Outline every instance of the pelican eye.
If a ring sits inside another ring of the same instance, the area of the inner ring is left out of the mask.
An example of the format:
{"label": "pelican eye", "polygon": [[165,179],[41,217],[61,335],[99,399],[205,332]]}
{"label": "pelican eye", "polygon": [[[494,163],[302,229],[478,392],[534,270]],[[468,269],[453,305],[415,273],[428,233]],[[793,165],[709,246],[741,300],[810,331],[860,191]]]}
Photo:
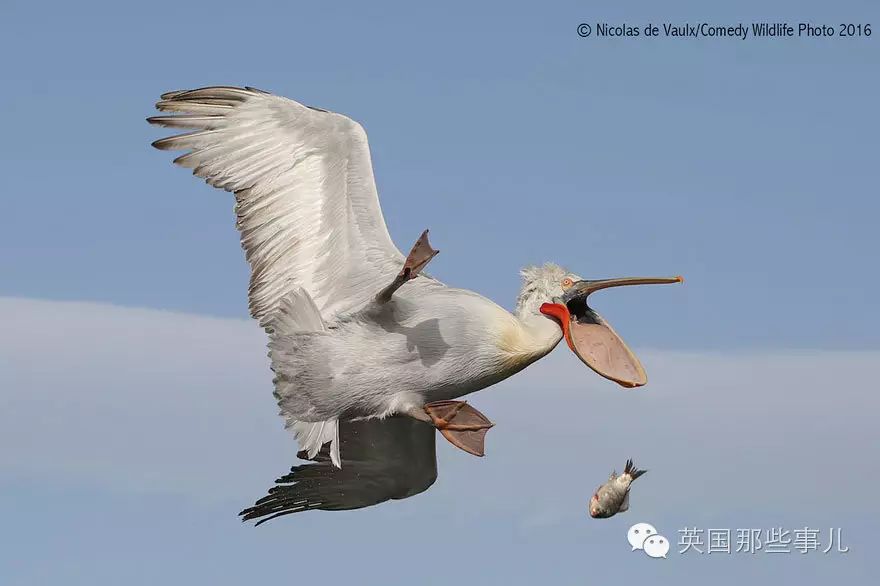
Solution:
{"label": "pelican eye", "polygon": [[571,278],[567,277],[563,279],[561,283],[563,290],[567,290],[573,285],[573,281]]}

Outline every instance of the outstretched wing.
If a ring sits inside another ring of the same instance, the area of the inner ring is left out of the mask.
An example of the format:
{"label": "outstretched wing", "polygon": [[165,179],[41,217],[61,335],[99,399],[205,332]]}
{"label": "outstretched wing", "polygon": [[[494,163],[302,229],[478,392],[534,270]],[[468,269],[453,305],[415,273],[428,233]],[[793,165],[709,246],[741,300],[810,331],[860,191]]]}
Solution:
{"label": "outstretched wing", "polygon": [[405,259],[391,240],[380,209],[366,134],[358,123],[342,115],[313,108],[253,88],[209,87],[163,94],[156,108],[171,114],[149,118],[150,123],[173,128],[187,128],[195,131],[154,141],[153,146],[160,149],[189,151],[173,161],[190,169],[210,185],[235,193],[237,221],[243,247],[252,270],[249,292],[251,316],[261,320],[272,314],[293,284],[305,288],[325,316],[358,305],[387,285],[400,269]]}
{"label": "outstretched wing", "polygon": [[[260,519],[256,525],[277,517],[307,510],[347,510],[368,507],[393,499],[409,498],[426,490],[436,481],[437,469],[434,427],[410,417],[397,416],[388,418],[338,422],[343,466],[337,469],[330,461],[329,449],[326,445],[311,463],[293,467],[290,473],[278,479],[267,495],[240,513],[242,520]],[[306,454],[302,452],[298,455],[305,460]]]}

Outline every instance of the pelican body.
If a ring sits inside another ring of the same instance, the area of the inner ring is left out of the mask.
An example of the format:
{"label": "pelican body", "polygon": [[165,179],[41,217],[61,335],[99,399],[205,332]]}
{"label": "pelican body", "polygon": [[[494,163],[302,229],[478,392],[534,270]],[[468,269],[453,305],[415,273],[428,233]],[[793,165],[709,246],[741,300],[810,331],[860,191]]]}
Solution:
{"label": "pelican body", "polygon": [[[318,332],[273,334],[270,344],[275,372],[285,375],[285,382],[278,387],[282,408],[305,421],[321,421],[342,415],[346,417],[384,416],[418,411],[427,403],[458,398],[496,383],[512,375],[551,351],[562,338],[562,328],[536,311],[517,317],[488,299],[470,291],[448,287],[428,277],[422,277],[400,290],[388,303],[380,304],[374,300],[334,317]],[[278,332],[286,332],[284,325],[279,324]]]}
{"label": "pelican body", "polygon": [[276,395],[282,414],[307,457],[314,458],[328,442],[331,464],[341,468],[338,422],[406,415],[434,425],[453,445],[482,456],[485,433],[493,424],[475,408],[456,399],[501,381],[549,353],[562,339],[592,370],[626,387],[642,386],[647,380],[641,364],[610,326],[585,301],[592,291],[621,285],[681,282],[681,277],[586,280],[554,264],[523,269],[523,284],[514,313],[471,291],[449,287],[422,271],[438,251],[430,246],[426,229],[406,257],[391,242],[379,204],[366,135],[360,125],[345,116],[308,106],[252,88],[212,87],[163,94],[156,107],[167,114],[147,119],[155,125],[193,130],[153,142],[155,148],[188,151],[174,160],[213,186],[235,193],[237,224],[251,272],[249,303],[251,313],[267,331]]}

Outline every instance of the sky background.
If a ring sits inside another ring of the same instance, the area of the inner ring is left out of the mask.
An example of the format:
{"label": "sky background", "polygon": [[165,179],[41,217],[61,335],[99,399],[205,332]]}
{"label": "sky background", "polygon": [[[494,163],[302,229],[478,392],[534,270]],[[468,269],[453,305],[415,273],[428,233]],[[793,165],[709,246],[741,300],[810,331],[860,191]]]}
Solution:
{"label": "sky background", "polygon": [[[0,584],[239,583],[245,580],[304,582],[326,574],[379,584],[438,580],[430,568],[527,585],[553,576],[568,585],[632,573],[633,579],[673,581],[695,576],[730,584],[766,576],[812,584],[867,577],[879,519],[875,371],[880,352],[880,313],[875,309],[877,232],[878,38],[713,39],[580,39],[577,24],[748,23],[759,21],[880,24],[876,2],[666,2],[501,4],[491,7],[449,1],[429,8],[411,3],[154,2],[136,7],[101,1],[61,5],[5,0],[0,8],[3,208],[0,255]],[[685,286],[614,291],[596,297],[595,305],[642,357],[652,384],[631,394],[618,391],[561,351],[473,399],[497,424],[488,437],[489,456],[479,461],[438,442],[440,476],[434,487],[413,499],[349,513],[308,513],[251,529],[234,516],[292,464],[294,448],[275,413],[263,335],[247,318],[247,270],[233,226],[232,197],[197,181],[148,144],[164,134],[144,122],[161,92],[213,84],[249,85],[352,116],[367,128],[385,217],[394,241],[405,250],[425,227],[442,253],[432,263],[432,275],[512,307],[522,265],[553,260],[588,278],[643,274],[684,274]],[[680,527],[842,527],[848,555],[671,555],[664,563],[628,551],[625,529],[639,520],[653,523],[674,541]],[[637,484],[630,512],[605,522],[589,520],[584,508],[595,487],[629,456],[652,471]]]}

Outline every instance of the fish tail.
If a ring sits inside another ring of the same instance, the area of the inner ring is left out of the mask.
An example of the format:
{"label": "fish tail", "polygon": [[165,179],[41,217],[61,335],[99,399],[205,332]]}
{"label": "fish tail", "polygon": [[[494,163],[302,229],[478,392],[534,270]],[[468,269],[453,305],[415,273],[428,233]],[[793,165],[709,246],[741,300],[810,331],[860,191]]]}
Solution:
{"label": "fish tail", "polygon": [[632,459],[628,459],[625,466],[624,473],[630,475],[633,481],[648,471],[646,470],[637,469],[633,463]]}

